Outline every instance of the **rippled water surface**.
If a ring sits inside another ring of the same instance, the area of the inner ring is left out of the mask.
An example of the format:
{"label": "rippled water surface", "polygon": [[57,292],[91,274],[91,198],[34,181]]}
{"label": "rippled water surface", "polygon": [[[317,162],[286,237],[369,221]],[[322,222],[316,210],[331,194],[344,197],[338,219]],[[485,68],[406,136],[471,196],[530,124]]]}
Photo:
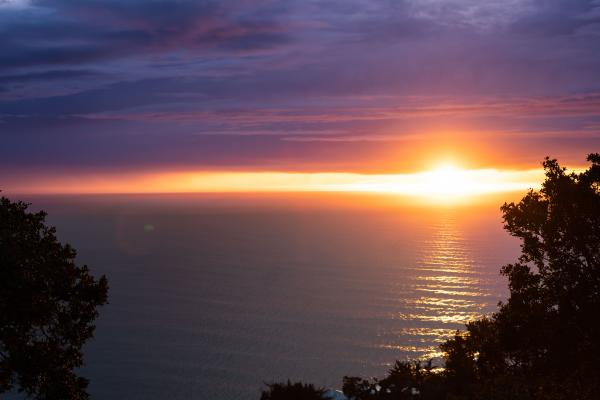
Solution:
{"label": "rippled water surface", "polygon": [[59,237],[79,250],[79,261],[90,265],[96,274],[106,274],[110,283],[110,304],[101,310],[96,337],[86,348],[87,364],[84,372],[91,380],[92,399],[258,399],[262,382],[291,378],[311,381],[321,385],[339,388],[343,375],[381,375],[395,359],[439,357],[437,345],[470,319],[491,311],[506,294],[505,281],[498,273],[500,266],[517,258],[518,244],[503,231],[497,205],[470,207],[421,207],[353,202],[339,207],[333,202],[322,203],[312,198],[297,200],[286,198],[191,196],[50,197],[26,199],[49,212],[49,221],[58,227]]}

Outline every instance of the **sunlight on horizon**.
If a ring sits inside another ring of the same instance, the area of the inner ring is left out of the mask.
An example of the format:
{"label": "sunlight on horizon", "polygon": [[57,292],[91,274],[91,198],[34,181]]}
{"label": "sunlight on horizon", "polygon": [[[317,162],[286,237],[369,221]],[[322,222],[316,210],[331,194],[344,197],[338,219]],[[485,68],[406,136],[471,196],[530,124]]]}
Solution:
{"label": "sunlight on horizon", "polygon": [[391,193],[420,198],[428,202],[440,203],[459,202],[476,196],[496,193],[522,191],[538,187],[543,178],[543,173],[542,169],[520,171],[489,169],[463,169],[453,164],[446,163],[430,170],[411,174],[403,174],[384,176],[375,176],[362,182],[352,183],[347,185],[335,186],[339,190]]}
{"label": "sunlight on horizon", "polygon": [[7,192],[37,194],[139,194],[162,193],[235,193],[334,192],[388,194],[403,196],[429,203],[449,203],[465,201],[479,196],[498,193],[522,191],[538,187],[543,178],[543,169],[529,170],[463,169],[453,164],[446,163],[426,171],[413,173],[395,174],[369,174],[338,172],[299,173],[293,172],[209,172],[129,173],[106,175],[89,174],[76,176],[66,175],[59,177],[45,177],[28,180],[13,188],[5,188]]}

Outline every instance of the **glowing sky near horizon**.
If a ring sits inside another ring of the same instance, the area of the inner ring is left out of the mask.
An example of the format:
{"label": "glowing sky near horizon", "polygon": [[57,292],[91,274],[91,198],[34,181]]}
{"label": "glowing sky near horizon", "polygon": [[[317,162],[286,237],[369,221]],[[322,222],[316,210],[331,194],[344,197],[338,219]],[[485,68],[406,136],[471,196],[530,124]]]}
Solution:
{"label": "glowing sky near horizon", "polygon": [[[261,185],[283,190],[302,180],[322,179],[336,173],[337,182],[326,181],[327,187],[399,190],[397,177],[431,171],[442,160],[455,159],[465,170],[531,171],[548,155],[572,166],[583,166],[586,154],[600,149],[600,0],[411,0],[381,1],[359,0],[253,0],[235,1],[105,0],[0,0],[0,188],[6,192],[60,187],[69,191],[127,187],[126,177],[193,176],[199,171],[209,171],[230,184],[226,189],[240,188],[229,176],[273,176]],[[505,178],[488,176],[493,186]],[[179,190],[175,179],[170,190]]]}
{"label": "glowing sky near horizon", "polygon": [[472,200],[478,196],[511,192],[523,192],[532,188],[537,189],[543,178],[543,171],[539,169],[523,171],[502,171],[493,169],[465,170],[449,165],[444,165],[428,171],[405,174],[320,173],[258,172],[208,172],[194,171],[170,173],[117,174],[111,175],[68,176],[48,183],[46,177],[27,180],[15,187],[16,193],[31,194],[104,194],[124,193],[133,194],[156,193],[230,193],[265,192],[269,193],[288,192],[337,192],[397,195],[431,203],[457,203]]}

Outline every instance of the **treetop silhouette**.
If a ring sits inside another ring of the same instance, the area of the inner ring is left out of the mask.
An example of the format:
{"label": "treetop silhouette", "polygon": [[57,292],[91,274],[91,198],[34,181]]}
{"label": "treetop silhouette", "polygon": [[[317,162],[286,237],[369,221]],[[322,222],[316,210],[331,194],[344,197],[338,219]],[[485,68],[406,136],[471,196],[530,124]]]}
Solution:
{"label": "treetop silhouette", "polygon": [[63,245],[57,240],[55,228],[45,225],[45,212],[32,213],[27,210],[28,205],[22,202],[12,202],[3,196],[0,200],[0,392],[17,391],[33,399],[46,400],[87,399],[88,380],[78,375],[73,371],[83,365],[82,345],[94,334],[94,320],[98,317],[97,307],[107,303],[107,279],[103,276],[97,280],[91,275],[87,266],[77,266],[75,262],[76,252],[70,245]]}

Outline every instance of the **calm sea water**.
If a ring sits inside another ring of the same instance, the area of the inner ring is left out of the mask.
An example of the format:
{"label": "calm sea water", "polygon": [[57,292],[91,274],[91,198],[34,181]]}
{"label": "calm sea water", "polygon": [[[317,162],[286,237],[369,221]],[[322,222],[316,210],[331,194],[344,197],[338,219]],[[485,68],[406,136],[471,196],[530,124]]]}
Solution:
{"label": "calm sea water", "polygon": [[355,199],[340,207],[335,201],[323,202],[309,196],[305,198],[246,196],[135,196],[26,197],[34,209],[45,209],[61,240],[71,243],[79,251],[78,262],[88,264],[95,274],[106,274],[110,283],[110,304],[102,308],[95,338],[87,345],[85,375],[90,378],[93,400],[124,399],[258,399],[262,383],[286,379],[309,381],[329,387],[340,387],[343,375],[378,376],[396,359],[439,357],[437,345],[470,319],[492,311],[506,295],[506,283],[498,268],[518,257],[518,243],[503,231],[498,204],[473,207],[422,207],[382,204]]}

